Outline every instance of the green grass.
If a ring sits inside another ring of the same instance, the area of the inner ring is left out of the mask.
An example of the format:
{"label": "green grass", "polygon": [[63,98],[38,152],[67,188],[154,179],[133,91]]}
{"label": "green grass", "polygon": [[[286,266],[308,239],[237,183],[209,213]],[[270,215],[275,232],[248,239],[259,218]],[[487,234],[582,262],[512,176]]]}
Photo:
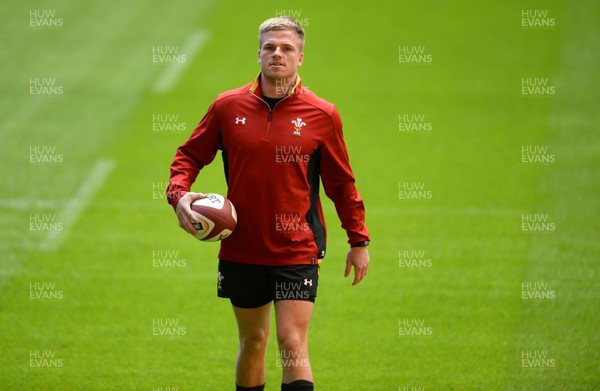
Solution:
{"label": "green grass", "polygon": [[[248,82],[256,75],[257,25],[280,10],[298,10],[307,23],[306,59],[300,72],[306,86],[337,105],[344,121],[345,135],[358,186],[366,202],[372,264],[368,278],[355,288],[342,275],[347,244],[330,201],[323,199],[329,230],[328,256],[322,266],[319,294],[310,330],[310,351],[317,390],[531,390],[594,390],[600,388],[599,239],[600,142],[597,80],[600,76],[599,6],[585,1],[510,1],[491,4],[432,1],[422,3],[314,1],[266,2],[200,1],[145,2],[143,6],[112,0],[81,5],[64,0],[49,4],[41,1],[5,2],[0,7],[2,15],[0,149],[2,168],[0,264],[0,377],[3,390],[115,390],[128,389],[231,390],[237,338],[234,318],[228,302],[215,297],[217,245],[199,243],[178,229],[174,213],[154,187],[164,186],[175,149],[186,139],[217,94]],[[64,221],[66,206],[100,160],[110,160],[115,166],[73,225],[67,226],[56,251],[39,250],[49,232],[29,231],[30,215],[42,214]],[[152,89],[167,65],[152,63],[152,46],[184,46],[192,31],[205,31],[209,39],[168,92],[158,93]],[[219,157],[200,174],[194,190],[226,193]],[[546,76],[557,91],[552,97],[522,97],[521,78]],[[555,29],[524,29],[519,25],[522,10],[547,10],[557,23]],[[434,130],[428,134],[405,134],[398,131],[398,116],[404,113],[423,114]],[[547,146],[557,162],[549,166],[521,164],[521,146]],[[30,29],[29,10],[52,9],[65,23],[60,29]],[[53,77],[65,92],[59,97],[29,96],[29,79],[38,77]],[[547,214],[556,227],[554,233],[522,233],[521,214]],[[398,64],[398,46],[423,46],[432,59],[430,64]],[[152,320],[177,318],[186,335],[169,339],[152,335]],[[521,300],[521,283],[543,282],[556,294],[554,300]],[[153,133],[152,115],[173,114],[187,127],[184,132]],[[58,165],[30,165],[32,146],[54,147],[64,160]],[[422,250],[432,262],[430,268],[399,268],[400,250]],[[30,301],[30,283],[53,283],[63,294],[62,300]],[[433,193],[430,200],[399,200],[401,182],[420,182]],[[30,351],[49,350],[62,360],[62,368],[30,368]],[[546,351],[555,366],[546,368],[521,368],[523,351]],[[267,389],[276,390],[281,380],[272,337],[267,356]],[[185,267],[153,268],[153,251],[175,251]],[[399,320],[424,320],[430,336],[399,336]]]}

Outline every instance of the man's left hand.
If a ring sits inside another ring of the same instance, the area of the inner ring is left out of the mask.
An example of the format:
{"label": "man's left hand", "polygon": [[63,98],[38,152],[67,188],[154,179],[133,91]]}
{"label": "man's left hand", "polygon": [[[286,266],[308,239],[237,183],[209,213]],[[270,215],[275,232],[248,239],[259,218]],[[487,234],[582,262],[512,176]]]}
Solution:
{"label": "man's left hand", "polygon": [[346,263],[346,267],[344,277],[349,277],[352,267],[354,267],[354,280],[352,284],[353,286],[359,283],[367,274],[369,266],[370,260],[368,251],[367,247],[351,247],[347,254]]}

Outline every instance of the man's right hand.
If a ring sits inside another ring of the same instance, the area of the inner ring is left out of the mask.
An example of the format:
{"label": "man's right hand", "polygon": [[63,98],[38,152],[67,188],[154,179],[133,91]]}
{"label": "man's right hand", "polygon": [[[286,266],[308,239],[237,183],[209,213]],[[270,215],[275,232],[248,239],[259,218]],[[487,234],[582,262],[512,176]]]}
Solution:
{"label": "man's right hand", "polygon": [[199,221],[195,216],[191,209],[191,204],[195,201],[199,199],[206,198],[206,194],[203,193],[187,192],[180,198],[177,204],[175,212],[176,212],[179,222],[179,226],[183,229],[189,233],[193,235],[197,234],[197,230],[193,227],[192,223],[198,223]]}

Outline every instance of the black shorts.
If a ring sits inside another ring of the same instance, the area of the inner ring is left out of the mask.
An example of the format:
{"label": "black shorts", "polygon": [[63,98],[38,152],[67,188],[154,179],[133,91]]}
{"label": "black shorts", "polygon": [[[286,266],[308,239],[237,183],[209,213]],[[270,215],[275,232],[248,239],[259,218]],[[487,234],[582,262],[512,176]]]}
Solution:
{"label": "black shorts", "polygon": [[264,305],[272,301],[289,300],[300,300],[314,302],[317,295],[317,291],[319,275],[319,265],[308,265],[272,266],[254,265],[220,260],[218,270],[217,293],[219,297],[228,298],[234,306],[242,308],[256,308]]}

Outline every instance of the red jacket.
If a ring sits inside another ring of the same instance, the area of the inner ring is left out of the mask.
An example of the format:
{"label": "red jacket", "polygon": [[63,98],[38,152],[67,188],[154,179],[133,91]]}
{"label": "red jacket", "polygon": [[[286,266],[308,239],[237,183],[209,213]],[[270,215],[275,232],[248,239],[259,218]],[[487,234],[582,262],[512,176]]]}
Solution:
{"label": "red jacket", "polygon": [[179,147],[172,164],[170,182],[167,192],[167,200],[175,208],[180,197],[189,191],[200,170],[214,159],[217,151],[221,149],[228,189],[227,196],[236,207],[238,223],[233,233],[221,242],[220,259],[243,263],[269,265],[316,264],[325,256],[326,230],[319,195],[320,178],[327,196],[334,202],[337,212],[351,244],[369,240],[363,202],[355,186],[343,137],[341,120],[335,107],[302,86],[299,78],[290,95],[278,102],[272,111],[261,95],[259,77],[253,83],[219,95],[188,140]]}

